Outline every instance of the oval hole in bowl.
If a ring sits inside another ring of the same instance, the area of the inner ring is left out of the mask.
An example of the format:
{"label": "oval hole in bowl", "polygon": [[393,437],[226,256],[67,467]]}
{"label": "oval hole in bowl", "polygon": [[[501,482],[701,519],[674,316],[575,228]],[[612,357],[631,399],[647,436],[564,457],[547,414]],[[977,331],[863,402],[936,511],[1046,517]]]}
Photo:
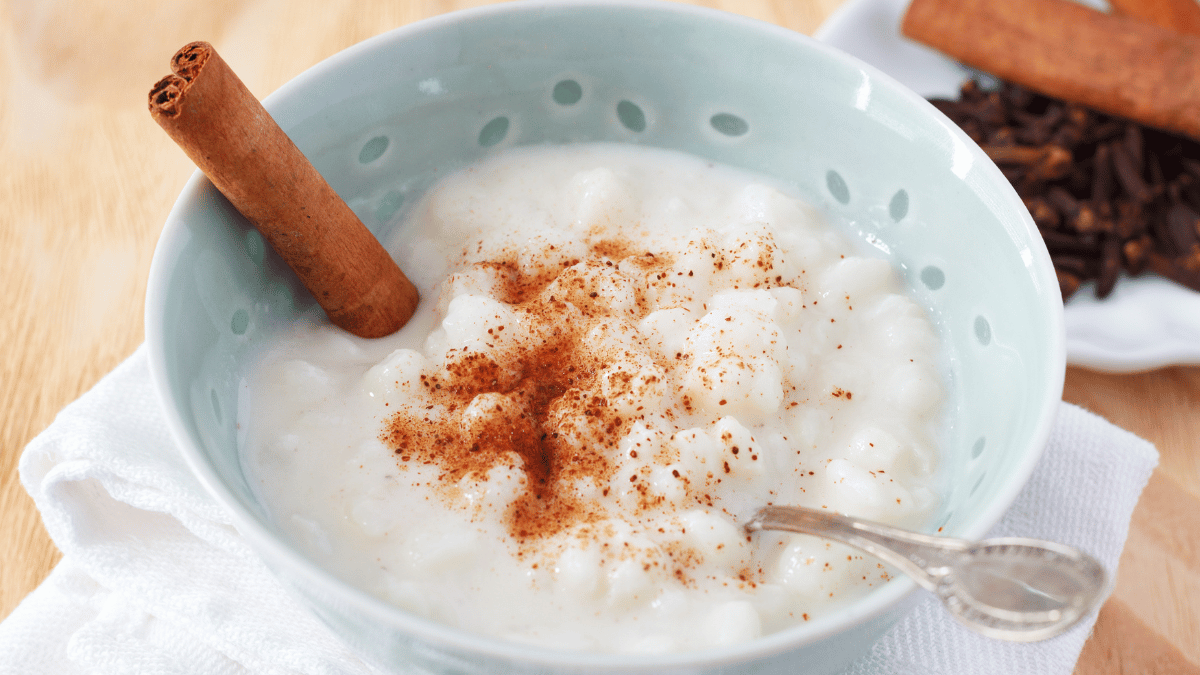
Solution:
{"label": "oval hole in bowl", "polygon": [[645,130],[646,126],[645,114],[639,106],[627,100],[623,100],[618,103],[616,110],[619,120],[623,126],[632,131],[640,133]]}
{"label": "oval hole in bowl", "polygon": [[260,266],[264,263],[265,249],[265,241],[260,233],[255,229],[251,229],[246,233],[245,245],[245,249],[248,256],[256,265]]}
{"label": "oval hole in bowl", "polygon": [[829,170],[826,175],[826,179],[827,187],[831,195],[839,202],[844,205],[849,203],[850,198],[850,194],[848,186],[842,176],[837,172],[833,170]]}
{"label": "oval hole in bowl", "polygon": [[358,159],[360,164],[368,164],[380,158],[388,148],[390,141],[387,136],[377,136],[366,142],[360,151]]}
{"label": "oval hole in bowl", "polygon": [[718,132],[726,136],[733,137],[742,136],[748,132],[749,126],[747,122],[741,117],[728,113],[720,113],[713,115],[710,119],[710,125]]}
{"label": "oval hole in bowl", "polygon": [[244,309],[239,309],[232,315],[230,326],[231,332],[235,335],[244,335],[247,330],[250,320],[248,312]]}
{"label": "oval hole in bowl", "polygon": [[974,323],[974,331],[977,339],[981,345],[986,346],[991,342],[992,334],[990,324],[984,316],[977,316]]}
{"label": "oval hole in bowl", "polygon": [[376,209],[376,220],[381,223],[385,223],[389,221],[396,212],[403,206],[404,200],[404,195],[397,190],[390,190],[380,201]]}
{"label": "oval hole in bowl", "polygon": [[927,266],[920,271],[920,278],[923,284],[931,290],[939,290],[945,284],[945,275],[941,268],[934,266]]}
{"label": "oval hole in bowl", "polygon": [[907,214],[909,206],[909,200],[908,193],[902,189],[896,192],[889,204],[889,214],[894,221],[898,222],[904,218]]}
{"label": "oval hole in bowl", "polygon": [[582,96],[582,87],[577,81],[568,79],[558,82],[554,87],[552,93],[552,98],[558,105],[567,106],[573,105],[581,100]]}
{"label": "oval hole in bowl", "polygon": [[218,424],[223,424],[223,415],[219,399],[216,391],[213,388],[210,392],[210,400],[215,418]]}
{"label": "oval hole in bowl", "polygon": [[496,145],[505,139],[509,128],[509,119],[504,116],[498,116],[487,123],[481,130],[478,137],[478,144],[483,147],[490,147]]}

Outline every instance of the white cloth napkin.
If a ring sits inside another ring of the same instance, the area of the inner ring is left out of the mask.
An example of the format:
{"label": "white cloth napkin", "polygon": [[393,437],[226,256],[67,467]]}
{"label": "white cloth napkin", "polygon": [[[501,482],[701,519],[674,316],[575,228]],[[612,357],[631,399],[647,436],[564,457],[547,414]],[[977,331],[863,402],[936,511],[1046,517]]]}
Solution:
{"label": "white cloth napkin", "polygon": [[[0,625],[0,674],[163,674],[216,675],[270,674],[355,675],[380,673],[354,655],[282,589],[190,473],[169,434],[149,378],[144,347],[63,412],[26,449],[20,464],[21,480],[42,513],[47,530],[65,556],[53,574]],[[1044,457],[1032,480],[992,534],[1042,537],[1079,546],[1096,556],[1110,571],[1116,568],[1135,503],[1158,459],[1154,446],[1078,408],[1064,403]],[[1051,641],[1021,645],[987,640],[957,626],[930,596],[849,671],[848,675],[883,673],[1045,675],[1070,674],[1094,619]]]}

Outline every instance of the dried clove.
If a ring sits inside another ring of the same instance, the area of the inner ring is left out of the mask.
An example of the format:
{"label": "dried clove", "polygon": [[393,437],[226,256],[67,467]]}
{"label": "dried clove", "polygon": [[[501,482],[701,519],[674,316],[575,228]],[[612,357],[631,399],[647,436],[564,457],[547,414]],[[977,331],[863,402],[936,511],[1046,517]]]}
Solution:
{"label": "dried clove", "polygon": [[959,100],[936,99],[932,103],[979,143],[1017,190],[1038,227],[1052,256],[1064,301],[1088,281],[1096,281],[1094,291],[1099,299],[1109,295],[1123,274],[1136,275],[1150,271],[1200,291],[1200,143],[1056,99],[1004,81],[991,92],[972,79],[963,85]]}
{"label": "dried clove", "polygon": [[1175,245],[1176,250],[1180,252],[1190,252],[1194,246],[1200,245],[1200,215],[1188,205],[1181,201],[1177,201],[1169,206],[1165,216],[1168,232]]}
{"label": "dried clove", "polygon": [[1094,261],[1086,257],[1080,255],[1062,254],[1051,255],[1056,270],[1064,272],[1080,278],[1088,277],[1093,273]]}
{"label": "dried clove", "polygon": [[1116,201],[1116,219],[1115,226],[1113,231],[1124,240],[1128,241],[1144,233],[1149,223],[1149,215],[1141,205],[1131,200],[1123,198]]}
{"label": "dried clove", "polygon": [[1041,235],[1051,253],[1059,252],[1066,253],[1076,253],[1091,256],[1098,256],[1100,251],[1099,244],[1093,236],[1084,234],[1059,231],[1040,230]]}
{"label": "dried clove", "polygon": [[1124,263],[1125,268],[1130,274],[1135,275],[1142,273],[1146,268],[1148,258],[1153,246],[1152,240],[1147,236],[1143,236],[1136,239],[1126,241],[1123,247]]}
{"label": "dried clove", "polygon": [[1149,203],[1154,197],[1153,192],[1142,177],[1142,169],[1125,144],[1115,142],[1111,146],[1111,157],[1117,180],[1128,194],[1143,203]]}
{"label": "dried clove", "polygon": [[1097,277],[1096,292],[1097,297],[1107,297],[1113,290],[1122,270],[1122,242],[1117,236],[1106,236],[1102,248],[1099,273]]}
{"label": "dried clove", "polygon": [[1059,284],[1060,292],[1064,298],[1068,298],[1074,294],[1078,290],[1081,285],[1081,278],[1076,275],[1056,269],[1056,274]]}
{"label": "dried clove", "polygon": [[1058,228],[1062,221],[1060,213],[1053,207],[1048,202],[1045,198],[1039,197],[1032,197],[1023,200],[1035,223],[1041,229],[1054,229]]}

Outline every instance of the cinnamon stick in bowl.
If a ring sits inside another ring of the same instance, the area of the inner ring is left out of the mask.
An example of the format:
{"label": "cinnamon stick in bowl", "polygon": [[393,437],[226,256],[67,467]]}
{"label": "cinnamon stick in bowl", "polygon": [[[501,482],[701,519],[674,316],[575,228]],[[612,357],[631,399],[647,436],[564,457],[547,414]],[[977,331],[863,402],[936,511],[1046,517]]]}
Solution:
{"label": "cinnamon stick in bowl", "polygon": [[389,335],[404,325],[416,309],[419,293],[375,237],[330,186],[209,43],[193,42],[180,49],[171,60],[172,73],[155,84],[148,95],[151,116],[202,170],[225,197],[259,230],[312,294],[334,324],[360,337],[373,338]]}
{"label": "cinnamon stick in bowl", "polygon": [[1131,18],[1109,15],[1067,0],[912,0],[902,23],[902,34],[941,51],[966,64],[1046,95],[1071,101],[1144,124],[1200,139],[1200,37],[1175,32]]}

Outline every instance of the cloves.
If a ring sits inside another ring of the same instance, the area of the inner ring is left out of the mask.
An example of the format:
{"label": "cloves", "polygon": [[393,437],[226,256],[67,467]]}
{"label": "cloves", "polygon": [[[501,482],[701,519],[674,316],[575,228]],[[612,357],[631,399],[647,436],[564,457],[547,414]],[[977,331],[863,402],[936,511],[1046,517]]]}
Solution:
{"label": "cloves", "polygon": [[1200,158],[1200,143],[1046,96],[1006,82],[989,92],[972,80],[963,85],[959,100],[938,99],[931,102],[979,143],[1017,190],[1039,229],[1054,262],[1064,301],[1088,281],[1095,281],[1094,291],[1099,299],[1110,295],[1122,273],[1135,276],[1148,270],[1200,291]]}

